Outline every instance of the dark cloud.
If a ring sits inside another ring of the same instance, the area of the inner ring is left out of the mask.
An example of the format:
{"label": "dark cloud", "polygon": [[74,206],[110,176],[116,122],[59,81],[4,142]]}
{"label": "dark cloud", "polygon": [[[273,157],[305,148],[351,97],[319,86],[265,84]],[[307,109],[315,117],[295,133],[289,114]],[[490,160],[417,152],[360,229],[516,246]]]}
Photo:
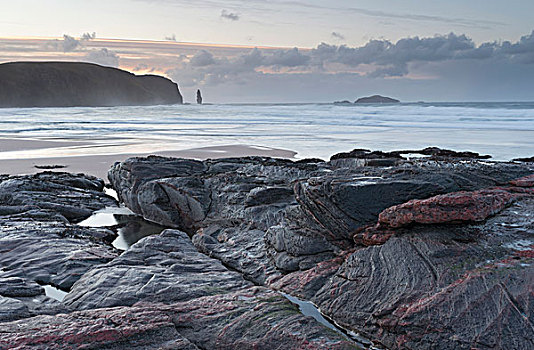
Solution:
{"label": "dark cloud", "polygon": [[321,66],[329,62],[340,63],[350,67],[358,67],[362,65],[371,65],[377,68],[370,72],[370,76],[403,76],[409,74],[409,63],[424,63],[445,61],[498,59],[514,61],[518,63],[529,64],[534,63],[534,30],[530,35],[524,36],[516,43],[504,42],[500,44],[496,43],[484,43],[478,46],[467,36],[451,33],[447,35],[424,38],[414,37],[401,39],[395,43],[385,40],[372,40],[362,47],[349,47],[345,45],[337,46],[323,43],[311,52],[312,59]]}
{"label": "dark cloud", "polygon": [[213,86],[231,81],[239,84],[243,84],[262,75],[259,68],[275,71],[288,70],[295,69],[299,67],[307,67],[311,57],[302,53],[299,49],[295,48],[287,50],[273,50],[265,51],[255,48],[248,52],[234,57],[227,57],[223,56],[217,57],[210,52],[205,50],[201,50],[188,60],[182,57],[179,66],[174,69],[169,70],[167,74],[184,86],[208,85]]}
{"label": "dark cloud", "polygon": [[332,32],[331,35],[334,39],[339,40],[345,40],[345,36],[343,34],[336,32]]}
{"label": "dark cloud", "polygon": [[225,19],[233,21],[237,21],[241,18],[240,17],[239,15],[235,13],[229,12],[226,10],[222,10],[220,16]]}
{"label": "dark cloud", "polygon": [[518,42],[514,43],[507,41],[504,42],[500,45],[502,53],[509,55],[517,62],[527,64],[534,64],[534,29],[530,35],[522,36]]}
{"label": "dark cloud", "polygon": [[289,67],[294,67],[303,66],[307,65],[311,58],[308,56],[301,53],[298,48],[294,48],[289,50],[278,50],[270,55],[264,57],[263,65],[269,66],[273,66],[278,68]]}
{"label": "dark cloud", "polygon": [[132,69],[135,71],[147,70],[150,67],[147,64],[141,63],[139,64],[135,67]]}
{"label": "dark cloud", "polygon": [[105,48],[98,50],[92,50],[87,53],[84,58],[83,61],[111,67],[119,67],[119,57],[116,53]]}
{"label": "dark cloud", "polygon": [[372,79],[391,77],[406,77],[412,73],[422,72],[425,66],[455,62],[460,66],[464,62],[501,62],[498,64],[534,64],[534,32],[513,43],[506,41],[502,43],[491,42],[477,45],[465,35],[448,34],[422,38],[418,37],[404,38],[395,42],[384,40],[372,40],[360,47],[350,47],[346,45],[333,45],[322,43],[312,50],[286,49],[253,49],[248,52],[232,57],[218,56],[207,50],[198,51],[194,56],[188,58],[182,57],[179,66],[169,71],[169,75],[186,86],[201,85],[214,86],[224,83],[246,84],[258,79],[265,79],[266,76],[280,74],[336,74],[340,72],[349,72]]}

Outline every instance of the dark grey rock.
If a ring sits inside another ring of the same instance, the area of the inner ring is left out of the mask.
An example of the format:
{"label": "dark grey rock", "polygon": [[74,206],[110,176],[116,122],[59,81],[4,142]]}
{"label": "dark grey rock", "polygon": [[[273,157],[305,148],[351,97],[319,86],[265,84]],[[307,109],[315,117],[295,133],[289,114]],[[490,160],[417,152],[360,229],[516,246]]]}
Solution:
{"label": "dark grey rock", "polygon": [[253,287],[231,293],[200,297],[189,301],[169,304],[147,303],[138,303],[131,307],[121,307],[97,309],[52,316],[42,316],[30,318],[15,322],[0,323],[0,347],[15,348],[62,349],[93,348],[118,349],[145,349],[149,348],[168,349],[266,349],[359,349],[356,345],[341,335],[321,325],[312,318],[303,316],[294,305],[280,295],[262,288]]}
{"label": "dark grey rock", "polygon": [[108,205],[115,206],[117,202],[103,193],[103,181],[90,176],[47,172],[34,175],[2,177],[0,183],[0,295],[3,299],[0,305],[0,318],[5,321],[43,314],[56,314],[66,310],[60,303],[47,297],[41,285],[51,285],[66,291],[84,274],[93,267],[109,261],[117,256],[117,252],[105,242],[115,235],[110,230],[86,228],[72,224],[69,220],[78,221],[90,215],[95,211]]}
{"label": "dark grey rock", "polygon": [[127,251],[107,264],[95,267],[76,282],[64,300],[65,305],[76,310],[82,310],[123,305],[130,306],[139,301],[162,302],[167,303],[188,300],[204,296],[231,292],[250,285],[238,273],[229,271],[218,261],[207,257],[195,248],[186,234],[176,230],[166,230],[159,235],[146,237],[135,244]]}
{"label": "dark grey rock", "polygon": [[[528,188],[509,188],[511,180],[534,173],[528,164],[482,162],[466,154],[438,153],[434,159],[405,160],[397,153],[384,154],[362,150],[352,154],[356,157],[338,157],[329,162],[294,162],[263,158],[224,159],[201,162],[163,158],[136,158],[114,165],[109,174],[110,181],[133,210],[150,220],[168,224],[186,230],[196,248],[257,284],[270,286],[313,301],[328,316],[343,327],[363,334],[389,348],[429,349],[438,344],[444,348],[501,348],[513,342],[520,349],[530,348],[532,311],[528,286],[532,286],[531,252],[512,248],[516,242],[530,242],[533,208]],[[355,231],[376,224],[379,213],[389,207],[409,201],[457,191],[472,191],[497,186],[511,191],[519,199],[514,206],[485,222],[475,225],[414,226],[401,229],[382,245],[361,248],[352,241]],[[478,307],[486,304],[492,306],[487,311]],[[489,329],[500,329],[491,335]]]}
{"label": "dark grey rock", "polygon": [[318,266],[311,270],[287,275],[272,285],[310,299],[327,315],[343,327],[357,331],[389,348],[400,349],[433,349],[438,343],[440,349],[484,349],[507,348],[512,343],[516,349],[532,348],[534,331],[531,325],[534,317],[531,288],[534,282],[534,276],[532,248],[534,227],[531,217],[534,212],[534,198],[524,198],[495,217],[481,224],[450,226],[441,225],[412,227],[395,236],[382,245],[359,249],[345,258]]}
{"label": "dark grey rock", "polygon": [[11,210],[19,210],[17,207],[31,206],[49,210],[60,214],[72,222],[80,221],[88,217],[95,211],[108,206],[117,206],[116,200],[102,192],[104,185],[103,181],[94,177],[74,174],[45,172],[33,175],[10,177],[0,182],[0,201],[3,207],[16,207]]}

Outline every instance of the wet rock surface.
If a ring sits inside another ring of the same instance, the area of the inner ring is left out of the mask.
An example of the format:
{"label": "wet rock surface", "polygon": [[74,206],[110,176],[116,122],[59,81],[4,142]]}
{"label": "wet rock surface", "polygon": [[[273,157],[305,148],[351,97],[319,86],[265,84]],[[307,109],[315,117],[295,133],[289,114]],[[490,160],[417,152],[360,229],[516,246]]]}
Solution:
{"label": "wet rock surface", "polygon": [[109,205],[117,205],[114,199],[102,193],[104,182],[91,176],[44,172],[36,175],[3,177],[0,180],[0,320],[7,321],[43,314],[55,314],[66,310],[64,305],[46,296],[43,285],[50,285],[68,291],[79,278],[93,267],[109,261],[116,257],[117,253],[104,242],[114,233],[103,229],[82,228],[73,223],[90,215],[94,211]]}
{"label": "wet rock surface", "polygon": [[[75,224],[105,207],[116,206],[117,202],[103,193],[103,181],[85,175],[42,173],[33,176],[0,177],[0,194],[2,201],[0,208],[0,349],[72,349],[85,348],[130,349],[164,348],[175,349],[303,349],[357,349],[354,342],[322,325],[313,318],[303,315],[296,306],[279,294],[263,287],[256,287],[239,273],[228,269],[219,261],[200,252],[185,232],[169,229],[157,235],[142,238],[122,253],[111,247],[114,233],[105,228],[91,228]],[[68,293],[61,303],[44,293],[51,285]],[[285,191],[273,190],[271,203],[279,202],[289,194]],[[197,186],[195,181],[184,181],[186,185]],[[175,199],[185,207],[182,196]],[[252,199],[248,205],[260,205]]]}
{"label": "wet rock surface", "polygon": [[94,268],[76,282],[64,300],[65,305],[72,309],[81,310],[125,305],[130,306],[140,301],[163,302],[184,301],[204,296],[231,292],[252,285],[242,278],[240,274],[228,270],[218,260],[212,259],[198,251],[184,232],[173,230],[167,230],[158,235],[145,238],[135,244],[123,254],[112,261]]}
{"label": "wet rock surface", "polygon": [[[520,200],[496,216],[481,224],[451,226],[447,225],[420,225],[398,232],[382,245],[358,249],[340,264],[337,270],[326,270],[324,277],[319,270],[318,276],[301,276],[310,287],[315,287],[313,296],[304,288],[310,299],[319,306],[321,310],[345,327],[358,330],[390,348],[426,349],[438,344],[441,349],[476,348],[506,348],[527,349],[533,346],[533,332],[532,323],[534,312],[531,307],[534,278],[533,258],[531,254],[534,230],[534,198]],[[319,289],[311,281],[317,278],[327,281]],[[284,289],[292,288],[297,284],[293,282],[285,284]],[[303,280],[298,276],[292,276],[297,283]]]}
{"label": "wet rock surface", "polygon": [[355,345],[337,333],[327,330],[312,318],[303,316],[294,305],[278,294],[260,287],[251,287],[233,293],[197,298],[191,301],[167,304],[153,303],[139,303],[129,307],[106,308],[75,312],[53,316],[40,316],[9,323],[0,323],[0,347],[47,349],[76,349],[83,347],[114,349],[145,349],[149,348],[172,349],[350,349],[356,349]]}
{"label": "wet rock surface", "polygon": [[[358,149],[349,157],[336,157],[327,163],[316,159],[295,161],[257,157],[200,161],[157,157],[135,158],[113,165],[108,178],[121,199],[132,211],[169,229],[143,238],[121,252],[110,246],[115,234],[105,228],[87,228],[76,223],[103,208],[118,204],[102,192],[103,181],[84,175],[44,173],[32,176],[0,177],[0,348],[70,349],[81,348],[132,349],[357,349],[360,344],[305,315],[277,290],[314,303],[325,317],[344,329],[370,340],[381,349],[531,349],[534,345],[534,264],[534,168],[528,163],[490,163],[466,156],[414,160]],[[43,289],[48,284],[69,292],[61,302],[47,297]]]}
{"label": "wet rock surface", "polygon": [[[154,157],[130,159],[113,167],[109,173],[110,182],[130,208],[148,220],[185,230],[198,250],[221,262],[255,284],[277,289],[313,302],[328,317],[346,329],[357,332],[386,348],[429,349],[440,343],[440,348],[506,348],[510,344],[519,349],[532,348],[534,312],[532,306],[534,223],[534,202],[531,179],[534,169],[528,164],[484,162],[478,154],[429,148],[423,150],[429,157],[415,160],[403,157],[404,151],[386,153],[355,149],[349,156],[334,156],[330,162],[310,161],[295,162],[265,158],[219,159],[202,162]],[[372,244],[364,244],[353,237],[379,225],[379,235],[364,237]]]}

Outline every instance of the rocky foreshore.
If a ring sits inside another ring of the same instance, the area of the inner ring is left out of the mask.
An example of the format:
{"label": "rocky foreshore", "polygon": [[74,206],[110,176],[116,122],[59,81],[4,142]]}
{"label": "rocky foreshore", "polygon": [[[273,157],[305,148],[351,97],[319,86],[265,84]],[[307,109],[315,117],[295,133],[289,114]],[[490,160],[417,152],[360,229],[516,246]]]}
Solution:
{"label": "rocky foreshore", "polygon": [[[77,225],[100,209],[120,206],[116,200],[104,193],[104,181],[87,175],[46,172],[32,176],[0,176],[0,349],[67,349],[81,348],[132,349],[344,349],[374,346],[389,349],[534,349],[534,164],[527,159],[523,162],[491,162],[476,153],[428,149],[418,151],[374,152],[360,149],[333,156],[330,161],[311,159],[296,161],[259,157],[232,158],[202,161],[160,157],[132,158],[112,166],[108,180],[123,204],[144,219],[167,227],[162,233],[143,238],[122,253],[110,244],[117,234],[114,227],[93,228]],[[283,293],[312,302],[332,324],[326,325],[301,312]],[[61,302],[45,295],[45,285],[69,292]]]}

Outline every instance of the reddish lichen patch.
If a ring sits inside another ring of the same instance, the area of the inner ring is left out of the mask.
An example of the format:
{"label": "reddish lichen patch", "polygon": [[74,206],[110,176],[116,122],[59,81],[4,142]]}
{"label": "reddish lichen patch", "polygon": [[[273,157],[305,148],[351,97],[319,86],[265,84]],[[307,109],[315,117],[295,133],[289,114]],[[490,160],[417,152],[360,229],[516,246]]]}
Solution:
{"label": "reddish lichen patch", "polygon": [[529,249],[525,249],[517,250],[515,251],[515,255],[522,258],[534,258],[534,244],[527,248]]}
{"label": "reddish lichen patch", "polygon": [[534,174],[533,174],[521,178],[510,181],[510,184],[514,186],[521,187],[534,187]]}
{"label": "reddish lichen patch", "polygon": [[412,224],[445,224],[475,222],[482,221],[496,214],[514,202],[516,196],[505,190],[495,188],[469,192],[464,191],[435,196],[424,200],[414,200],[398,205],[387,208],[379,214],[378,224],[374,226],[369,226],[359,230],[353,236],[354,242],[366,246],[383,244],[395,234],[394,230]]}
{"label": "reddish lichen patch", "polygon": [[353,237],[354,242],[361,245],[368,246],[379,245],[383,244],[396,233],[395,232],[386,228],[380,227],[378,224],[373,226],[368,226],[361,229],[357,230]]}
{"label": "reddish lichen patch", "polygon": [[509,205],[514,201],[514,197],[509,193],[505,191],[497,189],[489,189],[470,192],[461,191],[433,197],[423,200],[413,200],[403,204],[391,207],[380,213],[379,218],[379,227],[383,226],[391,228],[399,228],[413,223],[430,224],[472,222],[482,221],[499,212]]}
{"label": "reddish lichen patch", "polygon": [[508,186],[510,187],[501,188],[516,195],[517,197],[521,197],[523,195],[534,195],[534,187],[524,187]]}

